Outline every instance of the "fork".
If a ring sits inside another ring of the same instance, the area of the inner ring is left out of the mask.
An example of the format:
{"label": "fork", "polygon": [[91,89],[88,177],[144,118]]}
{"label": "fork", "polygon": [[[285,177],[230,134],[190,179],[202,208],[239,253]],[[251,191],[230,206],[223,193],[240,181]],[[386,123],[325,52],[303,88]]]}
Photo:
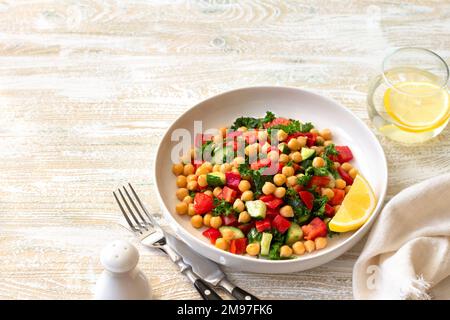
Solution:
{"label": "fork", "polygon": [[193,284],[204,300],[223,300],[206,282],[198,277],[192,270],[191,266],[185,263],[181,257],[167,244],[165,233],[156,220],[154,216],[149,213],[141,201],[131,184],[127,183],[133,196],[132,197],[125,186],[116,190],[120,196],[121,202],[115,191],[113,193],[114,197],[125,219],[130,227],[132,232],[135,234],[142,244],[148,247],[161,250],[178,266],[180,270]]}

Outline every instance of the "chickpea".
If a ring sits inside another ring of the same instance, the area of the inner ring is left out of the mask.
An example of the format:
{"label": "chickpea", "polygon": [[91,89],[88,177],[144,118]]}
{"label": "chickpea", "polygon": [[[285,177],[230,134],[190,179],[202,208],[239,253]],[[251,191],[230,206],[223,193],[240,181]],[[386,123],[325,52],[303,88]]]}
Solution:
{"label": "chickpea", "polygon": [[326,164],[324,159],[320,157],[316,157],[314,158],[312,163],[313,167],[318,168],[324,167]]}
{"label": "chickpea", "polygon": [[307,252],[310,253],[315,250],[315,242],[311,240],[308,240],[304,242],[304,246]]}
{"label": "chickpea", "polygon": [[205,194],[212,197],[213,196],[213,192],[211,190],[207,190],[203,192]]}
{"label": "chickpea", "polygon": [[327,238],[325,237],[317,237],[315,240],[315,244],[316,250],[319,250],[325,248],[327,245]]}
{"label": "chickpea", "polygon": [[316,155],[321,156],[319,155],[323,154],[324,150],[324,147],[322,146],[312,146],[311,149],[315,150],[316,154]]}
{"label": "chickpea", "polygon": [[176,179],[176,183],[177,187],[181,188],[185,188],[187,184],[187,178],[183,175],[178,175]]}
{"label": "chickpea", "polygon": [[310,130],[310,133],[319,134],[319,130],[315,128],[314,128]]}
{"label": "chickpea", "polygon": [[277,131],[277,137],[279,142],[285,141],[288,136],[288,134],[284,131],[281,129]]}
{"label": "chickpea", "polygon": [[279,162],[284,163],[288,163],[290,161],[289,156],[283,153],[284,154],[280,154],[279,157]]}
{"label": "chickpea", "polygon": [[224,229],[222,232],[221,230],[222,238],[225,240],[229,241],[233,239],[234,235],[234,231],[229,229]]}
{"label": "chickpea", "polygon": [[332,136],[331,131],[328,129],[324,129],[320,131],[319,130],[319,134],[323,139],[327,140],[331,140]]}
{"label": "chickpea", "polygon": [[223,140],[223,136],[219,133],[219,134],[214,136],[213,139],[214,144],[218,145],[222,145]]}
{"label": "chickpea", "polygon": [[341,179],[336,179],[335,182],[335,187],[338,189],[344,189],[346,187],[346,183],[345,180]]}
{"label": "chickpea", "polygon": [[286,176],[283,174],[276,174],[273,179],[274,183],[278,186],[282,186],[286,181]]}
{"label": "chickpea", "polygon": [[199,176],[205,174],[205,175],[211,171],[207,166],[201,165],[200,168],[199,166],[195,172],[196,175]]}
{"label": "chickpea", "polygon": [[187,182],[196,181],[197,181],[197,176],[194,174],[190,174],[192,175],[188,175],[187,178],[186,176]]}
{"label": "chickpea", "polygon": [[286,193],[286,189],[283,187],[279,187],[277,188],[276,188],[273,194],[276,195],[274,196],[278,198],[282,198],[284,197]]}
{"label": "chickpea", "polygon": [[358,174],[358,170],[355,168],[351,168],[353,169],[349,170],[348,174],[349,174],[354,180]]}
{"label": "chickpea", "polygon": [[241,196],[241,200],[244,201],[249,201],[253,200],[253,192],[250,190],[246,190],[248,191],[244,191]]}
{"label": "chickpea", "polygon": [[186,203],[188,204],[193,203],[193,199],[192,197],[188,195],[189,196],[187,196],[181,201]]}
{"label": "chickpea", "polygon": [[195,212],[193,203],[192,203],[188,205],[188,215],[191,216],[195,215]]}
{"label": "chickpea", "polygon": [[340,167],[340,163],[338,162],[334,162],[334,168],[336,169]]}
{"label": "chickpea", "polygon": [[300,148],[305,147],[307,143],[307,137],[305,136],[300,136],[296,138],[298,139],[297,140],[299,143]]}
{"label": "chickpea", "polygon": [[286,186],[289,187],[293,187],[298,184],[297,177],[295,176],[290,176],[292,177],[288,177],[286,182]]}
{"label": "chickpea", "polygon": [[245,155],[251,157],[255,157],[257,155],[258,149],[258,144],[254,144],[250,145],[249,144],[246,148],[245,146]]}
{"label": "chickpea", "polygon": [[299,255],[303,255],[305,253],[306,249],[303,243],[304,242],[298,241],[292,245],[292,247],[294,254]]}
{"label": "chickpea", "polygon": [[266,181],[262,188],[262,192],[266,195],[268,195],[274,193],[276,189],[276,187],[273,183],[267,182]]}
{"label": "chickpea", "polygon": [[295,172],[293,167],[291,166],[284,166],[282,169],[282,173],[287,177],[294,176],[294,174]]}
{"label": "chickpea", "polygon": [[301,153],[297,151],[290,154],[290,159],[295,162],[298,163],[302,161]]}
{"label": "chickpea", "polygon": [[238,165],[245,163],[245,159],[243,157],[239,156],[237,157],[233,160],[233,166],[237,168],[240,166]]}
{"label": "chickpea", "polygon": [[238,127],[237,131],[244,132],[248,131],[248,128],[244,126],[243,126],[239,128]]}
{"label": "chickpea", "polygon": [[353,167],[350,163],[346,162],[342,164],[341,167],[344,171],[349,172]]}
{"label": "chickpea", "polygon": [[195,228],[199,228],[203,226],[203,219],[201,215],[195,215],[191,217],[191,225]]}
{"label": "chickpea", "polygon": [[190,163],[189,163],[185,165],[183,169],[183,174],[186,176],[193,174],[194,174],[194,170],[195,170],[194,166]]}
{"label": "chickpea", "polygon": [[230,165],[232,164],[226,163],[225,163],[220,166],[220,170],[223,174],[224,173],[231,171],[232,166]]}
{"label": "chickpea", "polygon": [[210,220],[209,224],[210,222],[210,227],[217,229],[221,227],[222,225],[222,218],[219,216],[213,216],[213,218],[212,216]]}
{"label": "chickpea", "polygon": [[188,209],[188,204],[185,202],[181,202],[176,205],[176,212],[181,215],[183,215],[187,213]]}
{"label": "chickpea", "polygon": [[245,180],[241,180],[239,183],[238,188],[241,192],[244,192],[250,189],[251,187],[251,185],[249,181]]}
{"label": "chickpea", "polygon": [[335,143],[331,140],[326,140],[323,145],[326,147],[333,144]]}
{"label": "chickpea", "polygon": [[184,170],[184,165],[181,163],[177,163],[179,164],[173,164],[172,169],[172,173],[173,171],[174,175],[178,176],[182,174]]}
{"label": "chickpea", "polygon": [[334,193],[332,189],[328,188],[322,188],[321,191],[322,196],[326,196],[330,201],[334,196]]}
{"label": "chickpea", "polygon": [[208,213],[204,215],[203,218],[203,224],[208,227],[210,227],[210,221],[212,217],[212,214]]}
{"label": "chickpea", "polygon": [[294,213],[293,208],[289,205],[285,205],[280,209],[280,213],[282,216],[287,218],[295,216],[294,215]]}
{"label": "chickpea", "polygon": [[267,142],[265,142],[263,146],[260,148],[262,153],[267,153],[270,146],[271,145]]}
{"label": "chickpea", "polygon": [[325,141],[323,137],[319,136],[316,138],[316,145],[321,146],[323,146]]}
{"label": "chickpea", "polygon": [[289,150],[290,149],[294,151],[296,151],[300,149],[300,144],[297,139],[293,138],[291,138],[288,143]]}
{"label": "chickpea", "polygon": [[279,160],[280,158],[279,152],[275,150],[273,150],[271,151],[267,154],[267,156],[272,162],[275,162]]}
{"label": "chickpea", "polygon": [[187,189],[190,191],[194,191],[198,188],[198,184],[197,181],[191,181],[187,183]]}
{"label": "chickpea", "polygon": [[351,187],[351,185],[349,185],[344,188],[346,189],[344,189],[346,194],[350,191]]}
{"label": "chickpea", "polygon": [[267,131],[263,130],[259,131],[258,132],[258,140],[261,141],[266,141],[268,137],[268,135]]}
{"label": "chickpea", "polygon": [[226,240],[222,238],[218,238],[217,240],[216,238],[215,246],[216,248],[226,251],[228,250],[229,244],[227,240],[226,242]]}
{"label": "chickpea", "polygon": [[238,222],[241,223],[246,223],[250,222],[251,218],[251,217],[247,211],[243,211],[239,213]]}
{"label": "chickpea", "polygon": [[202,164],[202,167],[205,167],[210,173],[212,170],[213,166],[210,162],[206,161]]}
{"label": "chickpea", "polygon": [[181,201],[187,196],[189,195],[188,189],[184,188],[179,188],[176,192],[176,197]]}
{"label": "chickpea", "polygon": [[255,256],[259,254],[260,250],[260,244],[258,242],[254,242],[247,245],[246,250],[247,254],[249,254],[251,256]]}
{"label": "chickpea", "polygon": [[236,199],[234,202],[233,207],[235,210],[235,211],[239,213],[245,210],[245,205],[243,201],[239,199]]}
{"label": "chickpea", "polygon": [[215,164],[213,167],[212,171],[215,172],[220,172],[221,166],[220,164]]}
{"label": "chickpea", "polygon": [[293,251],[288,245],[283,245],[280,249],[280,257],[287,258],[288,258],[292,255]]}
{"label": "chickpea", "polygon": [[223,127],[219,129],[219,131],[223,138],[224,137],[225,137],[227,132],[227,128],[225,127]]}
{"label": "chickpea", "polygon": [[218,197],[221,192],[222,192],[222,188],[218,187],[215,187],[213,191],[213,195],[216,197]]}
{"label": "chickpea", "polygon": [[206,187],[208,185],[207,181],[206,174],[203,174],[198,177],[198,181],[197,181],[199,186],[202,187]]}

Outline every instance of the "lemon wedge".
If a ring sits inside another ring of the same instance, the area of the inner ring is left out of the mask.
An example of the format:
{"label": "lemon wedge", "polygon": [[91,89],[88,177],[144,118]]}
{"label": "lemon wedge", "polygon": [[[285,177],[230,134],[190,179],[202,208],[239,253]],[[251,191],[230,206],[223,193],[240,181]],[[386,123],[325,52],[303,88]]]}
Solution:
{"label": "lemon wedge", "polygon": [[345,197],[338,211],[329,223],[329,230],[336,232],[346,232],[358,229],[361,226],[366,222],[372,213],[376,205],[376,198],[369,184],[361,175],[357,175],[348,193]]}

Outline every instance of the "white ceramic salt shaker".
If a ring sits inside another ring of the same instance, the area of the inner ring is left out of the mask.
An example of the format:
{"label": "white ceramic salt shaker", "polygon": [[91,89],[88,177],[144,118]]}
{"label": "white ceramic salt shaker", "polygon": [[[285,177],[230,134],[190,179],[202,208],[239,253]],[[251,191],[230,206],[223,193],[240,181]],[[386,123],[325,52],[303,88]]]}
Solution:
{"label": "white ceramic salt shaker", "polygon": [[96,283],[94,299],[101,300],[140,300],[151,299],[151,288],[145,275],[136,267],[139,260],[139,254],[137,249],[129,242],[121,240],[116,240],[108,245],[102,250],[100,259],[102,264],[105,269]]}

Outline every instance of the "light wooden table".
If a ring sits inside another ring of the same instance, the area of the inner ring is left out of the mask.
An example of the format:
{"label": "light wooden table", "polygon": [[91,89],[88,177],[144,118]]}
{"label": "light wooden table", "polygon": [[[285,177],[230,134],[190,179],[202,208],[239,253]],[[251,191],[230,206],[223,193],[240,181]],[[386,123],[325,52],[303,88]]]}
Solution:
{"label": "light wooden table", "polygon": [[[132,239],[131,235],[118,224],[120,216],[110,193],[122,183],[131,180],[153,208],[158,208],[151,176],[152,158],[159,139],[172,120],[198,101],[228,89],[256,85],[287,85],[315,90],[342,103],[367,122],[365,101],[368,79],[376,73],[385,49],[394,46],[423,46],[437,51],[447,60],[450,56],[450,1],[410,1],[400,4],[390,1],[185,1],[0,1],[0,2],[0,298],[13,299],[89,299],[96,279],[100,272],[99,251],[108,241],[119,238]],[[327,265],[297,274],[260,275],[228,270],[231,279],[262,298],[291,299],[352,299],[351,271],[362,244]],[[423,146],[405,147],[381,138],[389,163],[389,196],[418,181],[449,171],[450,134],[448,128],[441,136]],[[150,279],[156,298],[175,299],[199,298],[192,286],[165,257],[158,253],[142,250],[141,266]]]}

